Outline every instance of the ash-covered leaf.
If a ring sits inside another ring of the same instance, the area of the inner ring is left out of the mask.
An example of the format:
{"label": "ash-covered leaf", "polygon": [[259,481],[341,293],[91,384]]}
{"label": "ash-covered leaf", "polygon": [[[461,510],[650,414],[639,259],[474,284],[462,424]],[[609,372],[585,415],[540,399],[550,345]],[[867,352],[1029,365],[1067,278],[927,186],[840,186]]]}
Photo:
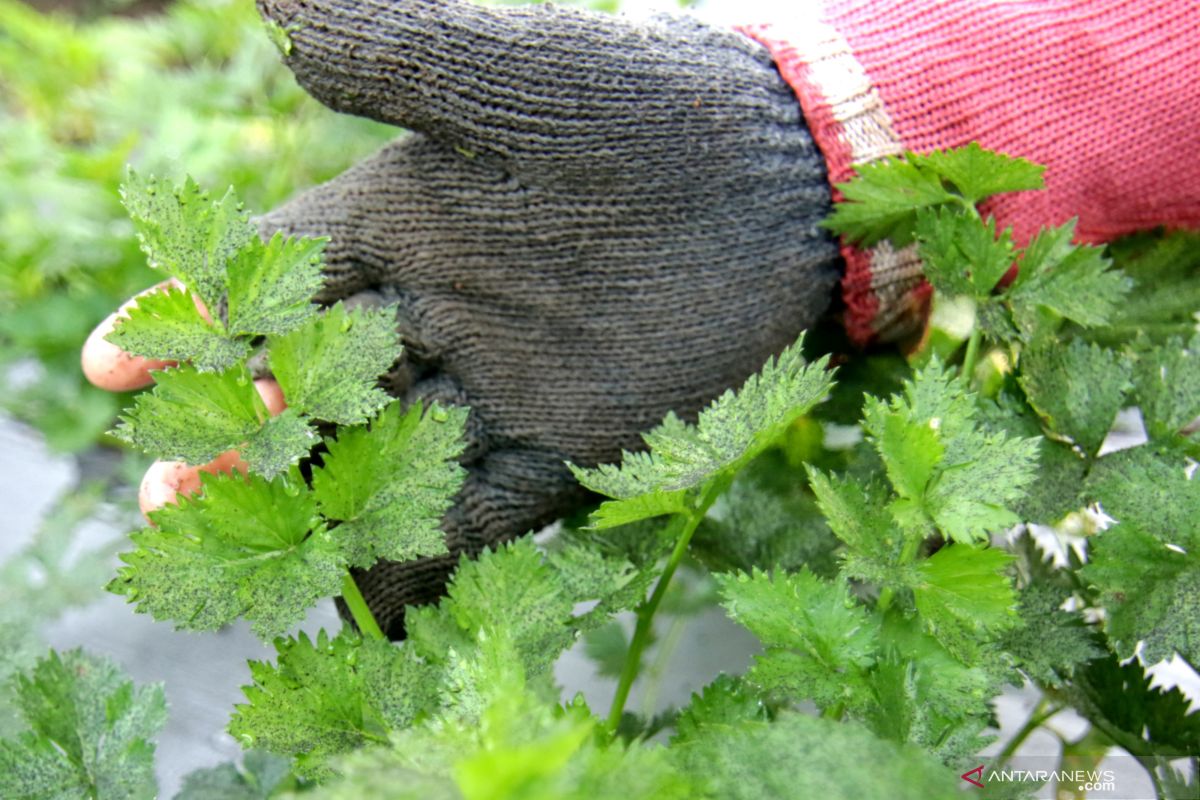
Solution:
{"label": "ash-covered leaf", "polygon": [[1023,491],[1036,474],[1037,440],[1014,438],[1002,432],[986,430],[975,418],[978,412],[974,396],[967,392],[955,375],[934,360],[905,383],[904,394],[893,396],[888,402],[872,399],[867,402],[863,425],[887,467],[888,476],[902,499],[892,510],[906,520],[926,519],[951,538],[967,544],[1021,521],[1010,507],[1021,499]]}
{"label": "ash-covered leaf", "polygon": [[1150,665],[1177,652],[1195,664],[1200,660],[1200,531],[1200,482],[1188,478],[1183,464],[1169,455],[1158,455],[1146,446],[1113,454],[1101,460],[1089,481],[1089,490],[1107,513],[1119,523],[1090,539],[1089,562],[1079,573],[1096,590],[1107,613],[1106,632],[1117,653],[1125,659],[1134,653],[1139,641],[1143,641],[1142,658]]}
{"label": "ash-covered leaf", "polygon": [[318,315],[311,299],[322,285],[321,267],[323,250],[328,239],[286,237],[277,232],[266,244],[256,237],[243,247],[229,266],[228,285],[228,327],[231,334],[244,336],[285,334]]}
{"label": "ash-covered leaf", "polygon": [[576,599],[568,595],[554,570],[544,562],[532,540],[527,537],[502,545],[496,550],[486,550],[476,560],[462,558],[441,606],[468,634],[497,629],[506,630],[530,674],[549,668],[561,651],[574,640],[574,630],[570,623]]}
{"label": "ash-covered leaf", "polygon": [[956,205],[918,211],[915,231],[925,276],[936,289],[951,295],[965,295],[981,300],[987,298],[1012,265],[1014,257],[1011,229],[1005,230],[997,237],[994,217],[982,222]]}
{"label": "ash-covered leaf", "polygon": [[399,354],[399,339],[395,329],[394,312],[388,308],[373,310],[356,309],[348,312],[340,301],[320,315],[310,317],[299,327],[282,336],[272,338],[268,345],[270,366],[290,406],[300,412],[317,419],[344,425],[363,424],[389,401],[388,395],[376,385],[378,378],[388,370]]}
{"label": "ash-covered leaf", "polygon": [[671,741],[673,746],[705,736],[705,729],[710,726],[735,726],[745,722],[758,721],[765,722],[768,718],[767,708],[760,697],[747,686],[742,679],[722,673],[699,694],[693,693],[689,704],[680,713],[676,723],[676,731]]}
{"label": "ash-covered leaf", "polygon": [[1133,373],[1137,404],[1141,411],[1148,435],[1154,440],[1168,441],[1200,416],[1200,336],[1194,336],[1188,345],[1178,338],[1170,339],[1162,345],[1139,354]]}
{"label": "ash-covered leaf", "polygon": [[180,629],[209,630],[221,628],[240,616],[250,620],[256,633],[264,639],[279,634],[298,622],[318,599],[338,594],[345,568],[345,557],[317,514],[315,504],[298,473],[269,482],[255,475],[244,477],[236,474],[203,475],[203,494],[199,497],[180,497],[178,505],[168,504],[150,515],[155,525],[130,536],[137,548],[120,556],[125,565],[108,587],[159,620],[173,620]]}
{"label": "ash-covered leaf", "polygon": [[1011,306],[1015,323],[1026,338],[1033,337],[1042,322],[1041,312],[1045,310],[1085,327],[1103,326],[1116,311],[1132,287],[1132,283],[1122,272],[1111,269],[1111,262],[1100,247],[1069,244],[1074,236],[1075,224],[1073,220],[1060,227],[1043,229],[1025,249],[1017,277],[1005,295]]}
{"label": "ash-covered leaf", "polygon": [[254,387],[249,371],[241,365],[220,373],[201,372],[189,365],[155,372],[155,390],[140,395],[113,432],[115,436],[149,455],[168,460],[179,460],[195,465],[207,463],[226,450],[237,448],[249,440],[269,417],[266,408]]}
{"label": "ash-covered leaf", "polygon": [[183,785],[173,800],[269,800],[290,788],[294,782],[290,767],[290,761],[259,750],[251,750],[244,754],[241,766],[229,763],[193,771],[184,777]]}
{"label": "ash-covered leaf", "polygon": [[1108,434],[1130,388],[1131,360],[1119,353],[1076,339],[1065,346],[1059,343],[1045,344],[1034,347],[1022,354],[1019,381],[1029,403],[1052,431],[1077,443],[1088,456],[1095,456]]}
{"label": "ash-covered leaf", "polygon": [[466,475],[457,461],[463,449],[467,409],[434,405],[425,410],[419,403],[402,412],[399,402],[393,402],[365,428],[341,429],[336,440],[328,440],[323,468],[313,471],[313,490],[322,515],[340,522],[335,534],[352,565],[368,568],[381,558],[398,562],[447,552],[441,524]]}
{"label": "ash-covered leaf", "polygon": [[1066,593],[1045,582],[1032,582],[1019,593],[1018,613],[1022,621],[1021,625],[1004,633],[1001,640],[1004,649],[1015,656],[1021,669],[1032,678],[1044,684],[1060,686],[1069,679],[1080,666],[1104,654],[1095,630],[1087,625],[1079,613],[1061,610]]}
{"label": "ash-covered leaf", "polygon": [[144,178],[130,170],[121,189],[122,200],[132,220],[140,242],[151,266],[160,269],[177,278],[203,301],[208,309],[216,309],[225,292],[227,266],[240,250],[257,239],[257,232],[231,187],[219,201],[213,201],[189,178],[179,187],[167,179]]}
{"label": "ash-covered leaf", "polygon": [[1134,281],[1138,291],[1129,293],[1113,311],[1105,327],[1088,333],[1112,344],[1124,343],[1136,337],[1145,337],[1155,342],[1163,342],[1172,337],[1190,338],[1194,335],[1196,326],[1195,314],[1200,307],[1200,231],[1175,230],[1168,232],[1152,231],[1122,238],[1110,244],[1109,249],[1116,266]]}
{"label": "ash-covered leaf", "polygon": [[958,774],[918,749],[879,739],[858,724],[834,722],[788,711],[772,722],[746,721],[737,724],[708,726],[692,739],[668,751],[684,772],[702,777],[707,782],[710,795],[725,800],[760,800],[764,798],[852,798],[856,800],[947,800],[960,797]]}
{"label": "ash-covered leaf", "polygon": [[227,370],[250,353],[249,342],[229,336],[219,321],[209,322],[201,317],[190,294],[185,289],[170,287],[162,291],[154,292],[139,297],[126,318],[119,318],[115,329],[104,338],[128,353],[154,359],[189,361],[196,369],[206,372]]}
{"label": "ash-covered leaf", "polygon": [[306,456],[319,440],[310,423],[293,409],[288,407],[279,415],[269,418],[238,450],[252,471],[269,479],[285,473],[290,467]]}
{"label": "ash-covered leaf", "polygon": [[[633,521],[642,505],[641,495],[692,489],[719,475],[733,473],[778,440],[790,424],[826,397],[832,384],[826,369],[828,358],[809,364],[803,359],[801,339],[767,362],[759,373],[749,378],[738,392],[728,391],[700,413],[697,426],[689,426],[670,413],[659,427],[643,435],[650,452],[624,453],[621,465],[604,465],[593,470],[571,466],[576,477],[585,487],[619,501],[629,501],[622,510],[609,509],[605,515],[619,514],[623,520]],[[657,504],[646,510],[659,513]]]}
{"label": "ash-covered leaf", "polygon": [[332,639],[323,629],[314,641],[302,632],[298,638],[279,639],[274,643],[278,654],[276,664],[250,661],[252,684],[242,688],[248,702],[236,706],[228,731],[249,747],[261,748],[277,755],[293,758],[297,775],[322,780],[333,774],[328,764],[330,758],[370,743],[386,743],[388,727],[380,709],[376,707],[369,690],[375,672],[387,663],[386,658],[362,658],[366,651],[388,648],[384,655],[391,655],[392,646],[385,641],[364,641],[354,633],[344,631]]}
{"label": "ash-covered leaf", "polygon": [[997,548],[981,548],[965,544],[952,544],[919,563],[919,582],[913,589],[916,608],[925,626],[948,650],[962,657],[972,652],[978,641],[993,638],[999,631],[1020,624],[1016,612],[1016,597],[1010,578],[1004,573],[1013,556]]}
{"label": "ash-covered leaf", "polygon": [[845,701],[856,702],[864,687],[863,672],[874,660],[879,622],[852,600],[844,582],[825,582],[805,570],[791,575],[777,573],[773,576],[757,571],[752,574],[724,575],[717,576],[723,603],[731,618],[748,628],[765,645],[765,652],[758,656],[748,677],[750,681],[766,690],[801,699],[811,699],[822,707]]}
{"label": "ash-covered leaf", "polygon": [[143,800],[156,796],[153,763],[154,745],[151,741],[166,721],[166,704],[161,686],[137,687],[112,663],[74,650],[59,654],[53,651],[15,682],[16,703],[26,729],[15,738],[0,741],[0,783],[5,797],[17,800],[88,797],[118,800]]}

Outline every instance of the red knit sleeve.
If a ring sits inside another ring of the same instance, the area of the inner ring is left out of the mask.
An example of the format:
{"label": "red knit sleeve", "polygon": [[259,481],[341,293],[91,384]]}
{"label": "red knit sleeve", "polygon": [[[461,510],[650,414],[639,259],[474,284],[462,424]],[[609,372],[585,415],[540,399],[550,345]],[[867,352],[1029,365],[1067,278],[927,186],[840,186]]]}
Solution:
{"label": "red knit sleeve", "polygon": [[[984,147],[1046,164],[1047,190],[1000,197],[987,208],[1023,242],[1040,227],[1079,216],[1079,238],[1094,242],[1155,225],[1200,226],[1200,14],[1194,0],[1032,0],[1000,3],[981,0],[831,0],[821,20],[794,20],[791,26],[751,26],[742,30],[771,49],[784,77],[795,88],[814,136],[828,161],[831,183],[847,180],[852,165],[907,150],[921,152],[979,141]],[[921,282],[915,254],[884,247],[866,253],[843,247],[848,268],[843,282],[849,332],[860,342],[903,335],[918,324],[928,290]]]}

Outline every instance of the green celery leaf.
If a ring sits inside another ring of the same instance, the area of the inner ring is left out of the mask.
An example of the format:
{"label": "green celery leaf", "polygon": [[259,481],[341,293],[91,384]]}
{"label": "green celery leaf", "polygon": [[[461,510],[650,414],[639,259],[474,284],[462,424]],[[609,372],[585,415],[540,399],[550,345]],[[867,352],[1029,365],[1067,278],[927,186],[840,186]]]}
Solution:
{"label": "green celery leaf", "polygon": [[181,497],[178,505],[169,504],[150,514],[155,526],[130,536],[137,549],[121,555],[124,565],[108,588],[158,619],[172,619],[180,629],[216,630],[242,615],[253,623],[253,630],[264,639],[281,633],[299,621],[318,599],[337,594],[345,571],[345,557],[317,515],[315,503],[296,471],[289,476],[269,482],[258,476],[202,474],[203,494],[199,497]]}
{"label": "green celery leaf", "polygon": [[705,729],[710,726],[731,726],[752,721],[768,721],[767,708],[760,697],[748,688],[742,679],[721,674],[699,694],[692,694],[690,703],[679,715],[671,742],[673,746],[703,737],[706,733]]}
{"label": "green celery leaf", "polygon": [[1200,748],[1200,712],[1194,712],[1188,699],[1178,688],[1164,689],[1151,686],[1152,678],[1135,659],[1122,664],[1117,656],[1110,654],[1107,658],[1095,660],[1079,671],[1068,691],[1072,704],[1083,716],[1101,725],[1106,733],[1112,733],[1113,742],[1137,756],[1159,755],[1169,758],[1194,755]]}
{"label": "green celery leaf", "polygon": [[590,527],[599,530],[616,527],[646,519],[651,519],[660,516],[687,513],[687,498],[684,489],[670,492],[657,491],[615,502],[603,503],[593,514],[590,520]]}
{"label": "green celery leaf", "polygon": [[209,310],[217,308],[225,293],[227,265],[241,249],[257,238],[257,232],[232,189],[215,203],[189,178],[178,188],[166,179],[144,178],[130,170],[121,189],[122,200],[133,222],[143,249],[152,265],[177,278],[201,299]]}
{"label": "green celery leaf", "polygon": [[970,203],[974,204],[992,195],[1044,188],[1043,174],[1046,168],[1026,160],[983,149],[976,141],[965,146],[948,150],[939,150],[920,155],[912,154],[907,157],[921,169],[933,172],[953,185],[959,194]]}
{"label": "green celery leaf", "polygon": [[696,531],[689,548],[691,553],[715,572],[750,571],[754,568],[796,570],[806,565],[815,573],[829,578],[837,573],[836,550],[839,544],[804,485],[776,450],[765,454],[741,471],[728,489],[720,495]]}
{"label": "green celery leaf", "polygon": [[372,743],[386,742],[388,728],[382,713],[372,700],[368,687],[376,680],[370,675],[388,663],[388,657],[364,658],[364,653],[378,649],[386,657],[395,649],[389,642],[362,639],[348,630],[332,638],[322,629],[314,642],[303,631],[298,638],[276,639],[277,664],[250,661],[252,684],[242,688],[248,702],[236,706],[228,730],[245,745],[295,759],[295,770],[299,776],[322,780],[333,774],[328,762],[332,756]]}
{"label": "green celery leaf", "polygon": [[1076,224],[1074,220],[1056,228],[1043,229],[1025,250],[1017,277],[1006,294],[1012,308],[1015,322],[1027,338],[1031,337],[1041,323],[1040,311],[1045,309],[1085,327],[1103,326],[1115,313],[1132,287],[1131,281],[1119,271],[1110,269],[1111,265],[1102,248],[1091,246],[1070,246]]}
{"label": "green celery leaf", "polygon": [[441,606],[462,628],[472,634],[495,629],[506,630],[529,673],[534,674],[549,668],[558,655],[574,640],[575,632],[569,623],[576,600],[567,593],[555,570],[544,562],[531,538],[525,537],[484,552],[476,559],[462,558]]}
{"label": "green celery leaf", "polygon": [[1156,348],[1139,354],[1133,374],[1137,400],[1150,439],[1169,441],[1200,415],[1200,336],[1196,336],[1185,346],[1181,339],[1173,338]]}
{"label": "green celery leaf", "polygon": [[[616,620],[609,620],[606,624],[585,632],[584,637],[584,646],[586,654],[592,660],[598,675],[616,680],[621,675],[628,657],[631,640],[624,627]],[[644,663],[644,651],[642,655]]]}
{"label": "green celery leaf", "polygon": [[1144,336],[1156,342],[1162,342],[1174,336],[1191,337],[1195,332],[1196,324],[1195,313],[1200,307],[1200,232],[1177,230],[1164,233],[1155,231],[1122,238],[1109,246],[1115,265],[1135,282],[1137,291],[1127,296],[1113,311],[1105,327],[1088,333],[1114,345],[1121,344],[1134,338]]}
{"label": "green celery leaf", "polygon": [[[730,475],[779,439],[789,425],[826,397],[832,384],[827,370],[827,357],[808,365],[803,358],[801,339],[767,362],[759,373],[749,378],[738,392],[728,391],[700,413],[697,426],[688,426],[670,413],[659,427],[642,436],[649,448],[649,453],[624,453],[622,464],[584,469],[571,465],[575,476],[587,488],[623,502],[648,494],[695,488],[718,475]],[[620,514],[622,519],[632,521],[642,503],[640,499],[623,510],[608,510],[604,514]],[[659,505],[652,505],[648,510],[658,513]]]}
{"label": "green celery leaf", "polygon": [[319,440],[310,423],[298,414],[295,409],[287,408],[279,415],[270,418],[239,448],[240,454],[252,471],[270,479],[285,473],[289,467],[308,454]]}
{"label": "green celery leaf", "polygon": [[368,568],[381,558],[398,562],[447,552],[441,524],[465,478],[465,470],[456,462],[464,448],[463,434],[468,410],[434,405],[425,410],[419,403],[402,413],[398,400],[387,407],[367,428],[340,429],[337,440],[327,440],[328,453],[324,455],[324,466],[312,475],[313,492],[322,514],[340,522],[335,535],[353,565]]}
{"label": "green celery leaf", "polygon": [[200,315],[191,296],[186,290],[171,287],[163,291],[149,293],[138,298],[128,317],[119,319],[115,329],[104,338],[128,353],[155,359],[189,361],[201,372],[226,371],[249,354],[249,345],[246,341],[232,338],[225,333],[219,323],[207,323]]}
{"label": "green celery leaf", "polygon": [[156,796],[153,759],[155,747],[151,740],[166,722],[166,704],[161,686],[137,687],[110,662],[73,650],[60,655],[53,651],[15,681],[16,704],[27,729],[17,737],[0,741],[0,785],[6,798],[24,799],[92,797],[119,800],[142,800]]}
{"label": "green celery leaf", "polygon": [[1089,479],[1089,494],[1099,500],[1104,511],[1120,523],[1090,539],[1089,562],[1079,574],[1100,593],[1100,599],[1108,613],[1105,628],[1116,652],[1126,658],[1133,654],[1140,640],[1144,642],[1141,656],[1149,665],[1178,652],[1194,663],[1200,662],[1200,533],[1195,520],[1200,519],[1200,482],[1188,478],[1182,462],[1168,454],[1160,455],[1145,446],[1112,454],[1099,462]]}
{"label": "green celery leaf", "polygon": [[265,245],[256,237],[244,246],[229,266],[228,287],[228,328],[235,335],[281,335],[291,331],[318,315],[311,300],[322,285],[321,263],[323,249],[328,240],[323,238],[287,238],[277,232]]}
{"label": "green celery leaf", "polygon": [[1131,361],[1120,354],[1077,339],[1064,346],[1058,343],[1049,343],[1034,347],[1022,354],[1019,381],[1028,401],[1051,430],[1074,441],[1090,457],[1096,455],[1112,427],[1116,415],[1123,406],[1126,392],[1130,389]]}
{"label": "green celery leaf", "polygon": [[237,448],[253,437],[268,418],[267,410],[252,384],[251,374],[241,365],[221,373],[204,373],[188,365],[156,372],[154,391],[137,395],[134,407],[123,416],[113,435],[145,453],[168,460],[180,460],[195,465],[206,463],[227,450]]}
{"label": "green celery leaf", "polygon": [[290,787],[294,781],[288,760],[277,757],[263,751],[252,750],[245,753],[241,767],[228,762],[214,767],[195,770],[184,777],[182,787],[173,800],[269,800]]}
{"label": "green celery leaf", "polygon": [[964,664],[921,628],[917,620],[888,615],[882,628],[880,657],[869,675],[871,702],[854,714],[879,736],[896,742],[915,744],[948,764],[955,765],[971,757],[988,743],[981,733],[993,721],[989,700],[1002,692],[1005,679],[993,676],[979,666]]}
{"label": "green celery leaf", "polygon": [[918,211],[915,233],[926,277],[935,288],[950,295],[967,295],[981,300],[987,298],[1012,265],[1014,257],[1011,229],[1004,230],[997,239],[994,218],[989,217],[985,223],[956,205]]}
{"label": "green celery leaf", "polygon": [[890,157],[855,166],[856,177],[834,187],[842,193],[844,201],[836,204],[832,214],[823,224],[848,240],[865,247],[873,246],[883,239],[889,239],[898,248],[912,242],[917,210],[952,202],[956,199],[946,188],[938,175],[918,167],[911,160]]}
{"label": "green celery leaf", "polygon": [[1032,678],[1043,684],[1062,686],[1080,666],[1105,653],[1097,643],[1099,638],[1094,629],[1088,626],[1078,612],[1068,612],[1061,609],[1066,593],[1044,582],[1035,582],[1021,590],[1018,609],[1023,625],[1003,633],[1002,648],[1015,656],[1021,669]]}
{"label": "green celery leaf", "polygon": [[920,582],[913,589],[916,608],[926,628],[951,652],[961,657],[973,652],[977,641],[992,637],[999,631],[1020,624],[1016,612],[1017,599],[1010,578],[1004,573],[1013,556],[997,548],[980,548],[965,544],[952,544],[919,563]]}
{"label": "green celery leaf", "polygon": [[399,339],[395,329],[394,312],[389,308],[368,311],[360,309],[349,311],[339,302],[320,315],[307,318],[300,327],[269,341],[268,348],[270,366],[290,406],[311,417],[343,425],[359,424],[367,421],[391,399],[376,385],[377,379],[389,369],[399,354]]}
{"label": "green celery leaf", "polygon": [[1036,475],[1037,440],[1011,437],[1002,432],[990,432],[976,422],[976,399],[964,389],[957,377],[934,359],[905,383],[904,395],[894,395],[888,403],[871,398],[866,405],[864,426],[887,467],[888,474],[903,502],[892,509],[906,520],[914,510],[928,518],[946,535],[960,542],[970,542],[1021,521],[1010,508],[1023,496],[1023,489]]}
{"label": "green celery leaf", "polygon": [[856,723],[839,723],[787,711],[773,722],[745,721],[729,725],[712,725],[702,729],[697,736],[668,751],[685,773],[701,776],[708,782],[710,796],[727,800],[760,800],[764,798],[853,798],[857,800],[927,800],[960,798],[958,774],[916,748],[902,746],[878,738]]}
{"label": "green celery leaf", "polygon": [[864,687],[863,671],[874,661],[878,623],[864,608],[854,603],[844,582],[824,582],[806,570],[790,575],[776,573],[773,577],[764,572],[718,575],[717,580],[729,616],[752,631],[764,644],[766,651],[758,657],[749,675],[750,681],[770,691],[813,700],[821,708],[841,702],[858,702]]}

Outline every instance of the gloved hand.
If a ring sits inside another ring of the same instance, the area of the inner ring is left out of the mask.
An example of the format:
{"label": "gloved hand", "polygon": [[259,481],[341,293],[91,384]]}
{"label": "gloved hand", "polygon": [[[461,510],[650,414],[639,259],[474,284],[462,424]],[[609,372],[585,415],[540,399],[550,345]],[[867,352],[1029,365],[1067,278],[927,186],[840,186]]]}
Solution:
{"label": "gloved hand", "polygon": [[615,461],[669,410],[690,416],[725,389],[738,384],[814,322],[829,302],[837,276],[837,246],[817,226],[830,207],[823,162],[804,126],[796,99],[762,47],[739,35],[687,20],[659,19],[644,24],[549,5],[497,10],[454,0],[259,0],[261,13],[287,33],[286,60],[302,85],[326,105],[414,130],[328,184],[309,190],[261,220],[262,231],[329,237],[327,285],[319,300],[396,303],[406,358],[386,382],[391,392],[410,401],[429,398],[470,406],[467,483],[445,523],[451,556],[401,564],[380,564],[358,579],[372,610],[390,635],[403,635],[403,606],[436,600],[458,557],[539,527],[569,511],[582,495],[563,462],[587,465]]}

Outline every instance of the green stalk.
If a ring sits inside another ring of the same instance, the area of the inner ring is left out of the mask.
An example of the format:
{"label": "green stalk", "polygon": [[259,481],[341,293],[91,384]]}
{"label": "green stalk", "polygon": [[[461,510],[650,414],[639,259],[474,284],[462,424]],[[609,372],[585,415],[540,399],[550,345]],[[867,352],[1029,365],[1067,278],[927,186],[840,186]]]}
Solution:
{"label": "green stalk", "polygon": [[1061,705],[1050,705],[1047,698],[1043,697],[1024,724],[1006,744],[997,756],[997,763],[1001,766],[1006,765],[1018,749],[1032,733],[1038,729],[1048,720],[1065,707]]}
{"label": "green stalk", "polygon": [[637,608],[637,620],[634,633],[620,677],[607,722],[610,731],[615,731],[620,721],[631,688],[638,675],[642,654],[649,641],[654,616],[674,574],[687,550],[690,540],[720,491],[714,486],[708,488],[702,496],[701,501],[687,516],[679,516],[676,520],[682,520],[683,527],[665,567],[649,599]]}
{"label": "green stalk", "polygon": [[972,330],[967,344],[967,348],[962,367],[962,378],[967,387],[970,388],[972,383],[980,348],[982,336],[982,332],[977,320]]}
{"label": "green stalk", "polygon": [[342,591],[342,597],[358,628],[365,637],[380,640],[387,640],[369,608],[351,573],[347,570],[343,576]]}

